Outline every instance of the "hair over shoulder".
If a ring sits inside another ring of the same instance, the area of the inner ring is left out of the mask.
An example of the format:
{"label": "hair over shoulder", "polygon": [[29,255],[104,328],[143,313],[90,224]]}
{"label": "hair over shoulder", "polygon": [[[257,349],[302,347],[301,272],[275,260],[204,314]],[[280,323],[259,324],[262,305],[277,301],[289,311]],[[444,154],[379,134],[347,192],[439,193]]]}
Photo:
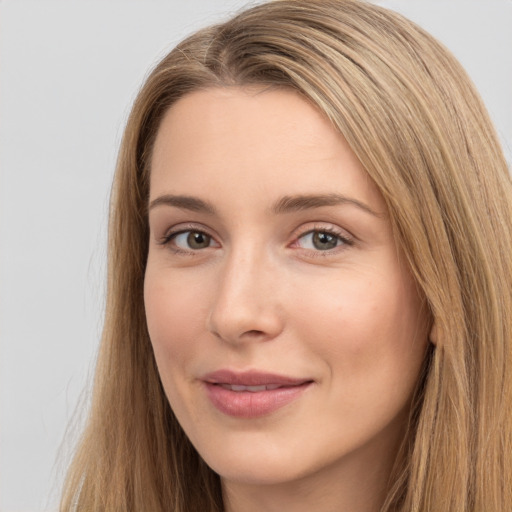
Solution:
{"label": "hair over shoulder", "polygon": [[397,458],[382,512],[503,512],[512,508],[512,181],[492,123],[468,76],[450,52],[419,27],[392,11],[359,0],[275,1],[250,8],[227,22],[199,31],[179,44],[152,71],[139,93],[124,132],[111,200],[106,315],[88,422],[67,476],[60,511],[222,512],[223,508],[219,477],[202,461],[174,417],[161,385],[146,326],[143,297],[144,274],[149,240],[147,213],[152,147],[165,111],[186,94],[204,88],[259,85],[294,89],[319,109],[343,135],[383,195],[388,207],[397,243],[403,251],[429,311],[435,334],[415,396],[407,434]]}

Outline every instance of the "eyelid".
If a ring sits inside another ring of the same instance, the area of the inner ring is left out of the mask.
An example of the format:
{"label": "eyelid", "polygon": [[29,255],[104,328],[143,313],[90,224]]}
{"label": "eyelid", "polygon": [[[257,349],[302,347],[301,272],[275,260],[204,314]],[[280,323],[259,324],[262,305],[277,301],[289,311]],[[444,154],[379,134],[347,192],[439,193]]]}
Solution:
{"label": "eyelid", "polygon": [[[169,245],[172,240],[179,235],[188,232],[194,232],[201,233],[210,237],[219,247],[220,245],[215,236],[210,230],[201,224],[196,224],[186,223],[184,224],[179,224],[170,228],[166,230],[165,234],[157,241],[158,244],[164,246]],[[189,251],[176,247],[172,249],[177,252],[196,253],[199,251],[191,249]]]}
{"label": "eyelid", "polygon": [[[354,245],[356,237],[344,229],[334,224],[326,222],[312,222],[301,226],[292,232],[292,241],[288,246],[311,254],[315,256],[328,256]],[[156,242],[163,246],[170,246],[173,239],[182,233],[193,232],[202,233],[211,238],[217,248],[221,246],[216,237],[209,228],[201,224],[195,223],[178,224],[166,230],[165,234]],[[323,232],[328,233],[338,238],[342,243],[331,249],[311,249],[300,247],[297,242],[302,238],[314,232]],[[212,246],[202,249],[192,249],[188,250],[175,246],[170,248],[176,253],[191,254],[197,254]]]}
{"label": "eyelid", "polygon": [[323,250],[318,250],[306,249],[299,246],[298,249],[299,249],[313,253],[318,253],[325,256],[344,249],[348,246],[354,245],[355,241],[355,237],[345,230],[331,223],[320,223],[316,222],[306,227],[302,226],[294,232],[293,237],[292,247],[302,238],[312,233],[319,232],[324,232],[335,236],[344,243],[331,249]]}

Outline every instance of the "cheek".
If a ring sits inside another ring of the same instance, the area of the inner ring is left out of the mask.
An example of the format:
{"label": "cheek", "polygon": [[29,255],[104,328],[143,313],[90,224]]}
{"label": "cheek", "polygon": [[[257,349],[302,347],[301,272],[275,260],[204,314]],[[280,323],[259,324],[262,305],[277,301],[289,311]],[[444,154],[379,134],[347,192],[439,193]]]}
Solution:
{"label": "cheek", "polygon": [[392,423],[395,418],[402,418],[402,414],[410,400],[417,382],[426,347],[426,333],[421,331],[423,323],[419,299],[410,286],[404,286],[400,280],[358,279],[352,282],[347,279],[342,283],[333,283],[333,287],[325,287],[321,304],[319,297],[309,296],[309,308],[305,305],[299,330],[303,332],[303,339],[318,358],[324,361],[327,398],[333,411],[345,410],[343,421],[335,413],[331,424],[335,429],[343,422],[343,428],[357,435]]}
{"label": "cheek", "polygon": [[194,340],[198,339],[205,323],[203,298],[204,292],[200,286],[178,282],[170,276],[164,277],[160,273],[157,277],[153,273],[147,272],[144,286],[144,299],[147,324],[150,337],[159,367],[171,365],[183,364],[193,352]]}
{"label": "cheek", "polygon": [[304,298],[299,302],[297,332],[302,332],[303,339],[308,342],[313,350],[322,356],[331,368],[332,376],[352,376],[356,388],[361,389],[361,381],[369,383],[368,375],[379,375],[383,379],[395,379],[407,372],[414,378],[421,363],[426,345],[426,333],[424,315],[421,309],[421,302],[409,277],[400,273],[377,277],[369,272],[340,279],[327,281],[315,293],[299,294]]}

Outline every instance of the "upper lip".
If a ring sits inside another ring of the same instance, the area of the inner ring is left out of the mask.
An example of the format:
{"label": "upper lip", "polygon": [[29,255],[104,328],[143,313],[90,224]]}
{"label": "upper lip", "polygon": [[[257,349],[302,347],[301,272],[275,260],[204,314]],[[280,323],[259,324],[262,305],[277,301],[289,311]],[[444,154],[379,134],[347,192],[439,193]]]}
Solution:
{"label": "upper lip", "polygon": [[296,378],[268,372],[253,370],[240,372],[226,369],[222,369],[207,374],[202,377],[202,380],[211,384],[223,384],[249,386],[275,385],[282,386],[297,386],[313,380],[306,378]]}

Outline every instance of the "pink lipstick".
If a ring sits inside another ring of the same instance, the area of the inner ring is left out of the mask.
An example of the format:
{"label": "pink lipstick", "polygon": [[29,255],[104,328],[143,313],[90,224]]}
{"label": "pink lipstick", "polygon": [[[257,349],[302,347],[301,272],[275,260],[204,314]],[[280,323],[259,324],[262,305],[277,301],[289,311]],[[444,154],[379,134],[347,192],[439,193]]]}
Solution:
{"label": "pink lipstick", "polygon": [[314,382],[310,379],[300,379],[269,373],[256,371],[236,372],[229,370],[220,370],[208,374],[202,377],[208,397],[216,408],[224,414],[238,418],[250,419],[270,414],[299,398],[306,389]]}

